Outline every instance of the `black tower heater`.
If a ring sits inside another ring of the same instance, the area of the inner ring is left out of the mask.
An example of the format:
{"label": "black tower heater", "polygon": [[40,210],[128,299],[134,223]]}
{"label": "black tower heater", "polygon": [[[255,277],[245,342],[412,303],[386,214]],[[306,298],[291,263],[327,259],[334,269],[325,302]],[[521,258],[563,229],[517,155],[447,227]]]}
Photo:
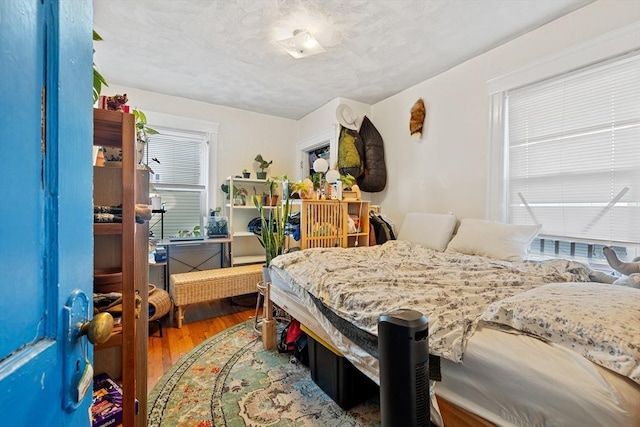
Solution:
{"label": "black tower heater", "polygon": [[421,427],[430,425],[429,377],[428,370],[429,363],[428,346],[428,319],[418,311],[406,309],[379,316],[378,325],[378,338],[381,418],[383,427]]}

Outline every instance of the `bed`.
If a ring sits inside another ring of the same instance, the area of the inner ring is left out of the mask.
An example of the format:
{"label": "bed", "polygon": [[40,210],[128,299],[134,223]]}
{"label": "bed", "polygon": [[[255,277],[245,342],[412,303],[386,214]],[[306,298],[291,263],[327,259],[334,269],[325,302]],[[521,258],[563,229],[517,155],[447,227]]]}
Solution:
{"label": "bed", "polygon": [[429,317],[429,351],[439,362],[441,380],[432,382],[431,420],[438,425],[536,425],[627,426],[640,425],[640,290],[591,282],[590,269],[582,264],[566,260],[526,262],[526,248],[538,232],[538,227],[519,227],[479,220],[462,220],[457,234],[451,238],[456,219],[452,215],[408,214],[395,241],[372,247],[348,248],[315,248],[284,255],[272,260],[270,297],[272,302],[285,310],[321,338],[339,349],[352,364],[379,384],[376,345],[378,315],[400,308],[412,308]]}

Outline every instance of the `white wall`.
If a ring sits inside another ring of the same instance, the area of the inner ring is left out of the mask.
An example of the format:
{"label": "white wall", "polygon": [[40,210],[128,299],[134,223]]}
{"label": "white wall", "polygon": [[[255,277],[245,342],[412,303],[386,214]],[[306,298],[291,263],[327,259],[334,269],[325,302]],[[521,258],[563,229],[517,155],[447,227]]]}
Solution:
{"label": "white wall", "polygon": [[293,177],[295,162],[295,152],[290,148],[295,146],[297,130],[297,121],[221,106],[209,104],[184,98],[164,95],[121,86],[111,85],[103,90],[103,94],[109,95],[126,93],[129,100],[128,104],[145,112],[155,112],[185,117],[219,124],[217,154],[211,151],[209,176],[211,184],[209,197],[211,208],[220,205],[220,201],[216,199],[221,197],[220,185],[227,176],[240,174],[245,168],[252,172],[254,179],[257,164],[253,160],[257,154],[262,154],[265,161],[274,160],[268,171],[268,175],[273,176],[285,174]]}
{"label": "white wall", "polygon": [[[486,187],[489,152],[489,95],[486,81],[541,60],[546,57],[628,24],[640,21],[640,4],[636,1],[600,0],[546,25],[372,106],[370,118],[384,139],[388,181],[385,191],[368,195],[373,202],[382,205],[383,210],[399,227],[406,211],[453,212],[459,217],[484,218],[486,210]],[[301,120],[299,141],[311,135],[305,132],[327,127],[335,117],[336,101],[331,103]],[[418,98],[423,98],[427,106],[424,137],[418,140],[409,137],[410,108]]]}

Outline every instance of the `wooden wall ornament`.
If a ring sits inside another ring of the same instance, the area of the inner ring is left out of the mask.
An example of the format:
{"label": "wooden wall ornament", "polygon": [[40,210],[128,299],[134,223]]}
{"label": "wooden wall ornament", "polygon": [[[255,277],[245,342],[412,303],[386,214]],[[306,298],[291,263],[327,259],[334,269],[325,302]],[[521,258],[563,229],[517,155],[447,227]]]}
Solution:
{"label": "wooden wall ornament", "polygon": [[411,112],[409,128],[412,137],[417,138],[421,138],[422,134],[423,126],[426,115],[426,107],[424,102],[421,97],[411,108]]}

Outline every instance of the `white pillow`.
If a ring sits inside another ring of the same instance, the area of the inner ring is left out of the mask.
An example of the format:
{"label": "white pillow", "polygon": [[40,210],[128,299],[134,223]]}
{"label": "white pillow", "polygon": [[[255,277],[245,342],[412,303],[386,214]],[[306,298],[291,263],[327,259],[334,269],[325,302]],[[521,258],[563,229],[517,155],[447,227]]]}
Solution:
{"label": "white pillow", "polygon": [[422,245],[428,248],[439,251],[444,251],[452,235],[457,220],[455,216],[451,214],[440,214],[411,212],[406,214],[397,238],[399,240],[405,240],[413,243]]}
{"label": "white pillow", "polygon": [[447,246],[447,252],[456,252],[473,255],[478,255],[508,261],[522,261],[527,258],[530,245],[541,229],[542,225],[517,225],[477,219],[462,219],[457,233]]}

